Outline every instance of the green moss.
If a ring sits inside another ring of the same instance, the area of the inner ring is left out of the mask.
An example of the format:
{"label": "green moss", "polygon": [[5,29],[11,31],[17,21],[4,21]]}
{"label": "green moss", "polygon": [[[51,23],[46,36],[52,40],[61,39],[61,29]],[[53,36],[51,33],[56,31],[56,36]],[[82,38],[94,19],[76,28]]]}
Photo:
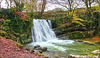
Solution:
{"label": "green moss", "polygon": [[67,36],[69,36],[69,39],[80,39],[91,38],[93,36],[93,32],[91,31],[81,32],[83,31],[75,31],[77,32],[68,33]]}
{"label": "green moss", "polygon": [[65,51],[75,55],[87,55],[90,54],[88,55],[93,54],[91,52],[95,50],[98,50],[100,47],[100,46],[96,45],[90,45],[77,42],[75,43],[64,46],[62,46],[68,50]]}
{"label": "green moss", "polygon": [[80,39],[84,38],[83,34],[80,32],[73,32],[73,33],[66,35],[69,36],[69,39]]}
{"label": "green moss", "polygon": [[98,42],[95,43],[100,45],[100,41]]}
{"label": "green moss", "polygon": [[85,35],[85,38],[89,38],[92,37],[91,34],[87,33],[83,34]]}

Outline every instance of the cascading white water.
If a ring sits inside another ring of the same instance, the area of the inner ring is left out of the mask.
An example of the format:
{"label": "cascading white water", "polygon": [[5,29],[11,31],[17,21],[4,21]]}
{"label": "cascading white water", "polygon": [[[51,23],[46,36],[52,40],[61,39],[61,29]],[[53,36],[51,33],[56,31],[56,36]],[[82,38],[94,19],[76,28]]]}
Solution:
{"label": "cascading white water", "polygon": [[35,18],[33,21],[34,26],[32,30],[32,38],[34,42],[42,42],[50,40],[57,39],[55,34],[51,28],[51,21],[49,19],[48,22],[46,20],[40,19],[42,20],[38,19],[36,20]]}
{"label": "cascading white water", "polygon": [[69,44],[75,42],[71,40],[59,40],[56,36],[54,32],[51,27],[52,27],[51,22],[50,20],[38,19],[33,19],[33,25],[34,25],[32,29],[32,36],[33,42],[30,44],[32,45],[36,46],[34,45],[39,45],[43,47],[50,47],[48,48],[52,47],[62,51],[63,51],[67,50],[62,47],[56,45],[56,44],[60,45],[64,45]]}

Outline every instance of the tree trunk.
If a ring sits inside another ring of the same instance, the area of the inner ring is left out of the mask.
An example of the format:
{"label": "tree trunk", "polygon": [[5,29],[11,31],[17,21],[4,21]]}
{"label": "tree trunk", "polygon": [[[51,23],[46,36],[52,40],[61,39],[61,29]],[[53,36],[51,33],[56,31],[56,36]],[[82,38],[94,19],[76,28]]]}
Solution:
{"label": "tree trunk", "polygon": [[68,0],[69,6],[69,11],[72,11],[71,5],[72,7],[70,0]]}
{"label": "tree trunk", "polygon": [[41,18],[45,9],[46,4],[46,0],[43,0],[42,9],[40,13],[39,14],[40,19]]}
{"label": "tree trunk", "polygon": [[9,7],[9,2],[6,0],[7,6],[7,10]]}
{"label": "tree trunk", "polygon": [[12,6],[12,0],[10,0],[10,9]]}

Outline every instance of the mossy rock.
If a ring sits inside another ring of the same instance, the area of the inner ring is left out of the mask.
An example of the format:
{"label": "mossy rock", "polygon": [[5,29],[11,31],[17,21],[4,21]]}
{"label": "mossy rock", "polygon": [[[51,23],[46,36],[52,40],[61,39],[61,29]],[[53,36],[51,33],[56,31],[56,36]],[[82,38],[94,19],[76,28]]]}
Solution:
{"label": "mossy rock", "polygon": [[69,33],[66,35],[70,38],[68,39],[81,39],[90,38],[94,35],[91,35],[94,33],[90,32],[86,31],[86,32],[77,31],[75,32]]}
{"label": "mossy rock", "polygon": [[86,39],[87,38],[92,37],[91,34],[87,33],[84,33]]}
{"label": "mossy rock", "polygon": [[74,32],[67,35],[68,37],[69,35],[69,39],[80,39],[84,38],[83,34],[80,32]]}
{"label": "mossy rock", "polygon": [[29,38],[23,40],[23,43],[26,44],[33,42],[32,41],[32,37],[30,35]]}
{"label": "mossy rock", "polygon": [[29,44],[28,43],[32,42],[32,39],[26,39],[22,42],[25,44]]}

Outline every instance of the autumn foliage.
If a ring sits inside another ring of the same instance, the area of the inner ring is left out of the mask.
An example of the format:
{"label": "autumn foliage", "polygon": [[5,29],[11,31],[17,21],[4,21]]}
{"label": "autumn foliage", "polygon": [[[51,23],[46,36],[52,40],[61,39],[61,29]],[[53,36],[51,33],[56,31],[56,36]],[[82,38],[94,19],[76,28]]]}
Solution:
{"label": "autumn foliage", "polygon": [[28,21],[28,16],[23,12],[14,11],[16,14],[21,15],[21,19],[25,19],[23,20]]}
{"label": "autumn foliage", "polygon": [[[43,56],[39,56],[39,55],[35,53],[30,53],[29,51],[22,49],[24,48],[20,48],[17,46],[16,48],[16,45],[17,43],[11,40],[2,38],[0,36],[0,58],[43,58]],[[19,50],[18,51],[18,49],[19,49]]]}
{"label": "autumn foliage", "polygon": [[100,41],[100,37],[93,37],[92,39],[95,41]]}

